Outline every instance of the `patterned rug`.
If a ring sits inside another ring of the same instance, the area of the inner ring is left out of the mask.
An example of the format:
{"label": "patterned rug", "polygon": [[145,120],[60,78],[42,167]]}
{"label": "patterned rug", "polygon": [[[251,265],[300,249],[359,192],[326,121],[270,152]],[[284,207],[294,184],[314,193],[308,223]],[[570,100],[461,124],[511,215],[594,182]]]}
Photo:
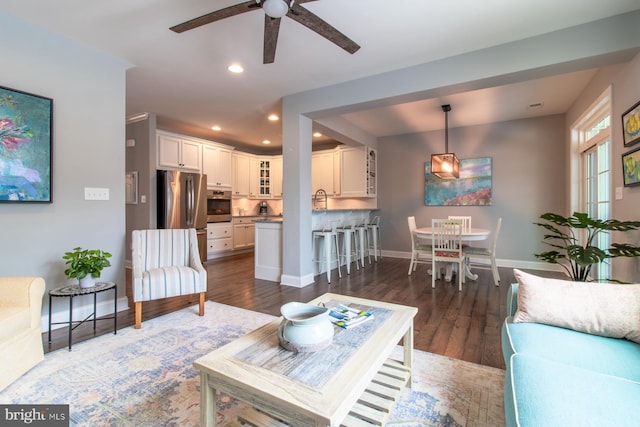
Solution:
{"label": "patterned rug", "polygon": [[[191,365],[194,360],[271,320],[272,316],[207,301],[204,318],[197,316],[197,305],[144,322],[140,331],[130,327],[119,330],[117,335],[107,334],[75,345],[70,353],[66,348],[45,355],[45,360],[0,393],[0,404],[70,404],[71,426],[199,426],[199,374]],[[415,350],[414,359],[414,384],[412,389],[405,390],[390,417],[389,426],[504,426],[503,391],[504,371]],[[225,395],[219,395],[218,425],[226,425],[245,405]],[[401,359],[401,348],[397,347],[394,357]]]}

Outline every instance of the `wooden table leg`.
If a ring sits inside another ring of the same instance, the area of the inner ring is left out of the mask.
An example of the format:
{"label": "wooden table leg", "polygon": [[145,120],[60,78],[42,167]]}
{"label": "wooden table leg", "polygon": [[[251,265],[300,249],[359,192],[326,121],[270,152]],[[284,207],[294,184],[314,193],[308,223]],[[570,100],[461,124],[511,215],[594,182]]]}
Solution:
{"label": "wooden table leg", "polygon": [[200,425],[203,427],[216,427],[216,416],[217,412],[216,401],[216,393],[209,383],[208,376],[205,372],[201,372],[200,377],[201,381],[200,390]]}
{"label": "wooden table leg", "polygon": [[411,374],[408,380],[407,385],[408,387],[412,387],[412,382],[413,350],[414,346],[413,337],[413,322],[412,320],[410,326],[403,338],[403,352],[404,350],[403,364],[409,369]]}

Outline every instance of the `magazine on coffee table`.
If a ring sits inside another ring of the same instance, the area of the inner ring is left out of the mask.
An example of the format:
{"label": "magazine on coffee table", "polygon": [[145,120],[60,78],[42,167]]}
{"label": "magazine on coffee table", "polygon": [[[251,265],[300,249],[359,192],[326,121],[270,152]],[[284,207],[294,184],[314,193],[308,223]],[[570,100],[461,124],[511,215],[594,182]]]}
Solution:
{"label": "magazine on coffee table", "polygon": [[339,304],[330,310],[329,315],[330,320],[336,325],[345,329],[347,329],[358,325],[374,317],[372,313],[364,310],[360,310],[341,304]]}

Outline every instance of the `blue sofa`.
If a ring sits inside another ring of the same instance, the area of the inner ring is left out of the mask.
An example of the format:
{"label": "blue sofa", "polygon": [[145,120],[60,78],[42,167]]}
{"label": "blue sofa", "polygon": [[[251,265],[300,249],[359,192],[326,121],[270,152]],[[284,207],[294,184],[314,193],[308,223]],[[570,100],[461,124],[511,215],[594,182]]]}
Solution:
{"label": "blue sofa", "polygon": [[508,292],[507,317],[502,328],[502,349],[506,367],[504,398],[505,421],[508,427],[597,426],[640,426],[640,344],[627,339],[606,337],[545,324],[528,322],[514,323],[514,317],[518,308],[518,284],[512,284]]}

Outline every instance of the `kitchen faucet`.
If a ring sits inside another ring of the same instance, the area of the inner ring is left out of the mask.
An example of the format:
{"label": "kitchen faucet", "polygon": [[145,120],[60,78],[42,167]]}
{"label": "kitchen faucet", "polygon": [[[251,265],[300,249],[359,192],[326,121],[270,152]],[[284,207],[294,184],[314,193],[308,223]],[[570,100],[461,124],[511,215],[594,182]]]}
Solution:
{"label": "kitchen faucet", "polygon": [[[313,208],[316,209],[322,209],[326,210],[327,208],[327,194],[325,190],[323,189],[319,189],[315,192],[313,200]],[[324,200],[324,204],[323,208],[319,208],[318,205],[318,195],[322,195]]]}

